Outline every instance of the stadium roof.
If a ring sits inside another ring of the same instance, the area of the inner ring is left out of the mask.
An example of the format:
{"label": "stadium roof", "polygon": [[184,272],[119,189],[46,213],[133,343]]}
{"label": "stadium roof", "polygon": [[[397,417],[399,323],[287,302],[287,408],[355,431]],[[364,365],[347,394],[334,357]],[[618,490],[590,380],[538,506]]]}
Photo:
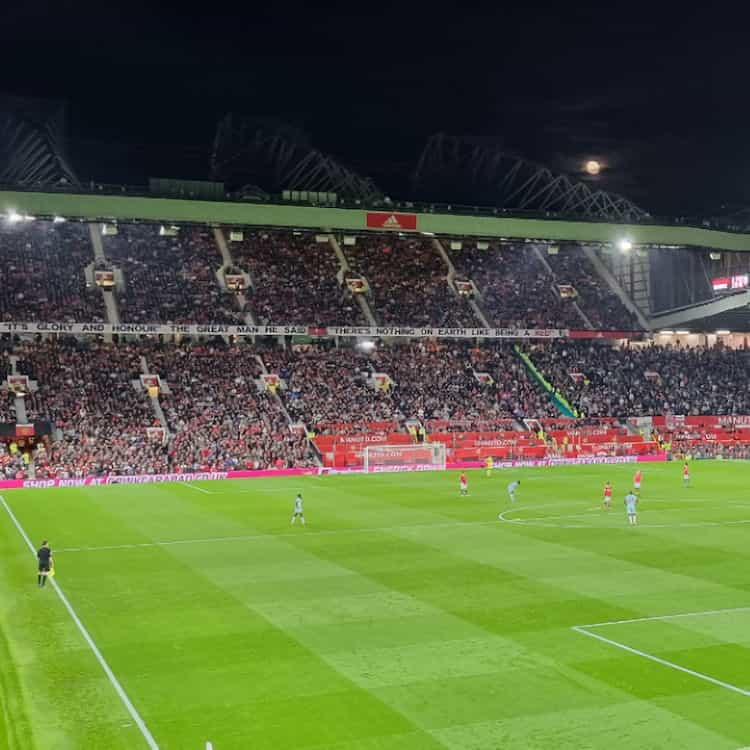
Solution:
{"label": "stadium roof", "polygon": [[43,187],[58,184],[78,185],[78,181],[65,153],[64,123],[65,119],[64,107],[60,103],[46,100],[6,96],[0,96],[0,183],[28,187]]}
{"label": "stadium roof", "polygon": [[486,139],[436,134],[429,139],[419,160],[413,179],[413,192],[422,200],[438,200],[496,206],[501,209],[523,211],[533,210],[591,219],[603,219],[620,222],[642,220],[650,216],[646,211],[622,196],[601,190],[594,190],[586,184],[507,152]]}

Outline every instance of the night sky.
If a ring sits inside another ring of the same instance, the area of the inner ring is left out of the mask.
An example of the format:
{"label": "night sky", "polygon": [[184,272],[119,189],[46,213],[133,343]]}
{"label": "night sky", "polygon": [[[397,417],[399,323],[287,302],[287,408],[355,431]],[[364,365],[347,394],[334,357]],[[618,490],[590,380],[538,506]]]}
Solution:
{"label": "night sky", "polygon": [[280,119],[303,129],[314,145],[398,196],[429,134],[481,135],[509,150],[562,171],[575,172],[586,158],[597,157],[607,166],[596,184],[629,197],[654,214],[726,213],[750,206],[750,108],[746,22],[713,6],[678,6],[668,10],[633,3],[559,4],[554,11],[528,3],[485,7],[368,3],[365,11],[353,3],[322,8],[293,2],[245,3],[239,11],[224,9],[221,3],[204,3],[200,12],[183,3],[85,5],[47,1],[5,7],[0,28],[0,59],[4,73],[1,88],[9,94],[58,98],[67,103],[71,155],[81,179],[142,184],[149,175],[205,179],[216,121],[227,112]]}

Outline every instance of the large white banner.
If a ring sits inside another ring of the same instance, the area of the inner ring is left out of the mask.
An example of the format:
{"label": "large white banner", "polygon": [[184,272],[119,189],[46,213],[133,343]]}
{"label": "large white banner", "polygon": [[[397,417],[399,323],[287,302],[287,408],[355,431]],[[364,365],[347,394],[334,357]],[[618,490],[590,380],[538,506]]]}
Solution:
{"label": "large white banner", "polygon": [[466,339],[480,338],[497,339],[545,339],[567,337],[570,332],[566,329],[465,328],[418,327],[398,326],[357,327],[287,325],[275,326],[178,324],[137,323],[133,324],[32,322],[0,322],[0,332],[37,334],[42,333],[61,333],[79,335],[119,334],[184,335],[204,336],[209,335],[237,336],[242,337],[299,335],[319,338],[332,336],[349,337],[376,337],[431,338]]}

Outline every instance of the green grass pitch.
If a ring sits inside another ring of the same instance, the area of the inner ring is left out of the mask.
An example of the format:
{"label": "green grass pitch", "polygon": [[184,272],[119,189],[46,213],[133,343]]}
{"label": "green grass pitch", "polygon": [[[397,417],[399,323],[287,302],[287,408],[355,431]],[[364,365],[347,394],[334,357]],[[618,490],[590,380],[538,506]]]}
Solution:
{"label": "green grass pitch", "polygon": [[[36,547],[47,536],[56,554],[59,585],[162,750],[241,750],[438,750],[649,750],[738,750],[750,743],[750,463],[695,462],[691,488],[683,488],[680,463],[645,465],[639,527],[628,528],[622,500],[630,486],[634,465],[592,466],[470,473],[470,497],[459,498],[457,472],[301,478],[4,492],[4,497]],[[149,747],[54,589],[36,587],[35,561],[4,508],[0,511],[0,747],[15,750],[130,750]],[[296,491],[304,492],[307,527],[289,525]],[[614,484],[614,510],[600,510],[603,482]],[[509,506],[504,488],[513,477],[522,479],[515,506]]]}

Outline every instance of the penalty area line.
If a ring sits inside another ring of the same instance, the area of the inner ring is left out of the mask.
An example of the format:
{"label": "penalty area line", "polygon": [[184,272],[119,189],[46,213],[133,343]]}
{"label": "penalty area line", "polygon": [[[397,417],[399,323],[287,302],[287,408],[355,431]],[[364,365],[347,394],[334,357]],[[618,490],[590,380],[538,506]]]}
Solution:
{"label": "penalty area line", "polygon": [[[49,582],[59,598],[100,665],[121,701],[129,714],[138,727],[146,743],[151,750],[159,750],[158,744],[117,678],[88,631],[78,616],[70,602],[54,578],[49,578]],[[3,496],[0,496],[0,502],[34,558],[36,558],[36,550],[29,537]]]}
{"label": "penalty area line", "polygon": [[598,628],[607,626],[656,621],[664,621],[674,619],[690,617],[698,617],[750,611],[750,606],[746,607],[740,607],[719,609],[654,616],[627,619],[595,623],[577,626],[579,628]]}
{"label": "penalty area line", "polygon": [[591,632],[580,626],[573,626],[572,630],[578,633],[589,637],[637,656],[641,657],[667,667],[712,684],[718,687],[737,693],[746,697],[750,697],[750,691],[730,683],[715,678],[661,658],[647,652],[636,649],[618,641],[613,640],[596,633]]}

